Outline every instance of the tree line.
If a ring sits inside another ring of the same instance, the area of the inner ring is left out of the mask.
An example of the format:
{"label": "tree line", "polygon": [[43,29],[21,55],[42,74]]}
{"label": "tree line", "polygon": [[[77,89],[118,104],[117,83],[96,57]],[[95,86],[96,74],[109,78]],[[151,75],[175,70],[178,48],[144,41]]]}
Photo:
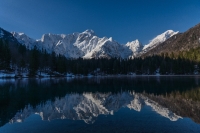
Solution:
{"label": "tree line", "polygon": [[0,69],[9,69],[10,65],[11,56],[9,47],[8,42],[9,41],[2,42],[4,41],[0,39]]}
{"label": "tree line", "polygon": [[61,55],[57,55],[55,52],[49,53],[45,50],[38,50],[36,46],[31,50],[28,50],[25,46],[21,44],[17,44],[14,49],[9,47],[9,43],[3,40],[0,40],[0,70],[7,70],[11,71],[18,70],[20,74],[20,72],[27,71],[31,77],[39,73],[44,72],[49,74],[49,75],[57,73],[62,74],[70,73],[77,74],[81,74],[85,75],[90,74],[133,74],[131,73],[140,74],[145,74],[150,75],[158,73],[163,74],[193,74],[196,70],[198,73],[198,67],[200,64],[200,48],[192,49],[188,51],[180,52],[177,54],[172,53],[174,52],[168,53],[163,53],[160,55],[156,55],[140,58],[142,57],[125,59],[119,58],[113,58],[109,59],[101,58],[86,59],[80,58],[77,59],[67,58]]}

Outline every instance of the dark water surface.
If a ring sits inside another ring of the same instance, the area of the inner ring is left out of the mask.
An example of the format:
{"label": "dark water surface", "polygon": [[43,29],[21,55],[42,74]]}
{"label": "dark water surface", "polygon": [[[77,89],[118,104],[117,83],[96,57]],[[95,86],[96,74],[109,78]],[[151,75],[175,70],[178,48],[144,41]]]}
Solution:
{"label": "dark water surface", "polygon": [[74,132],[86,133],[91,132],[95,133],[98,132],[124,132],[164,132],[169,133],[173,132],[198,133],[200,132],[200,77],[196,76],[176,76],[172,77],[168,76],[148,76],[128,77],[84,78],[40,79],[23,79],[13,80],[0,79],[0,133],[31,133],[46,132],[50,133],[65,132],[69,133]]}

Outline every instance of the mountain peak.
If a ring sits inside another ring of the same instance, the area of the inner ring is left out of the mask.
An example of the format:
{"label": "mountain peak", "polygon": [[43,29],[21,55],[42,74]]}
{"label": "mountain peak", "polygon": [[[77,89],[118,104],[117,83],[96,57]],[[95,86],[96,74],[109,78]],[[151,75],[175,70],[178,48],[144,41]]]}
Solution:
{"label": "mountain peak", "polygon": [[22,36],[26,36],[27,38],[27,35],[25,33],[21,32],[17,32],[14,31],[10,33],[14,35],[13,36],[17,37]]}
{"label": "mountain peak", "polygon": [[125,46],[129,48],[127,49],[130,49],[133,53],[133,55],[136,55],[137,54],[142,50],[143,46],[139,41],[138,39],[135,40],[131,42],[128,42]]}
{"label": "mountain peak", "polygon": [[154,54],[154,55],[158,55],[162,53],[168,52],[172,52],[177,54],[181,51],[187,51],[192,48],[196,48],[199,47],[200,41],[199,42],[200,34],[200,24],[197,24],[197,25],[180,34],[176,34],[179,32],[173,32],[171,33],[171,37],[162,43],[162,45],[158,45],[155,49],[153,48],[152,50],[148,50],[143,56],[148,56]]}
{"label": "mountain peak", "polygon": [[0,29],[0,37],[1,39],[4,35],[4,34],[1,28]]}
{"label": "mountain peak", "polygon": [[23,33],[17,33],[20,35],[26,35]]}
{"label": "mountain peak", "polygon": [[161,34],[157,36],[153,39],[150,41],[150,43],[156,40],[159,40],[163,42],[172,36],[179,33],[179,31],[176,32],[172,30],[168,30],[166,31]]}
{"label": "mountain peak", "polygon": [[[25,45],[28,49],[32,49],[35,45],[39,50],[43,49],[47,50],[50,54],[53,50],[56,54],[60,54],[66,56],[64,57],[73,58],[83,57],[86,58],[101,58],[99,57],[106,58],[117,57],[126,58],[131,56],[135,56],[141,52],[149,50],[154,47],[163,42],[172,36],[178,33],[179,32],[175,32],[172,30],[168,30],[157,36],[152,40],[151,40],[149,44],[143,46],[137,38],[136,40],[126,43],[128,44],[122,45],[121,45],[112,38],[113,37],[108,38],[106,37],[100,38],[96,36],[94,31],[90,29],[87,29],[81,33],[63,34],[55,34],[49,33],[42,35],[42,39],[36,40],[29,38],[26,34],[22,33],[12,32],[12,36],[16,38],[21,44]],[[0,38],[4,33],[4,29],[0,30]]]}
{"label": "mountain peak", "polygon": [[89,29],[86,30],[82,33],[90,34],[91,35],[95,35],[95,32],[93,30]]}
{"label": "mountain peak", "polygon": [[33,45],[32,45],[35,41],[35,40],[29,37],[24,33],[20,32],[11,32],[11,33],[13,36],[14,37],[18,40],[19,43],[23,44],[28,48],[33,48]]}
{"label": "mountain peak", "polygon": [[162,43],[174,35],[178,34],[179,32],[180,31],[175,32],[172,30],[168,30],[166,31],[152,39],[153,40],[150,40],[149,44],[146,44],[143,49],[143,50],[147,50],[148,48],[148,50],[153,48],[160,44],[161,43]]}
{"label": "mountain peak", "polygon": [[113,38],[111,36],[108,40],[112,42],[113,40]]}
{"label": "mountain peak", "polygon": [[175,31],[172,30],[168,30],[164,32],[162,33],[171,33]]}
{"label": "mountain peak", "polygon": [[139,42],[138,38],[137,40],[136,38],[135,42]]}
{"label": "mountain peak", "polygon": [[131,46],[142,45],[138,39],[135,40],[127,43],[126,46]]}
{"label": "mountain peak", "polygon": [[164,35],[167,37],[169,37],[167,39],[170,37],[174,35],[179,33],[179,31],[176,31],[176,32],[172,30],[168,30],[166,31],[159,36]]}

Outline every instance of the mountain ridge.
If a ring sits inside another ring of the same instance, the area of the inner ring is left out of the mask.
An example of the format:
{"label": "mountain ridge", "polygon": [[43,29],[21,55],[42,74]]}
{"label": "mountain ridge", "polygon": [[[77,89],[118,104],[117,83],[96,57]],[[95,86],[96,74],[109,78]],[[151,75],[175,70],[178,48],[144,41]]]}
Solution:
{"label": "mountain ridge", "polygon": [[[23,33],[11,32],[15,38],[29,49],[33,49],[34,45],[35,46],[39,49],[43,49],[47,50],[48,53],[54,52],[58,55],[59,54],[63,55],[68,58],[80,58],[78,57],[90,59],[91,58],[115,58],[113,57],[122,58],[127,58],[134,57],[140,54],[141,52],[144,53],[151,49],[155,47],[172,36],[178,33],[171,30],[169,30],[165,32],[160,35],[156,36],[156,38],[152,39],[149,44],[143,45],[142,44],[138,39],[134,40],[135,41],[128,42],[124,45],[121,44],[116,41],[111,37],[110,38],[104,37],[101,38],[97,36],[93,30],[85,30],[84,32],[80,33],[74,32],[76,33],[68,34],[54,34],[50,33],[42,35],[41,39],[34,40]],[[170,36],[169,34],[170,31]]]}
{"label": "mountain ridge", "polygon": [[[116,41],[111,37],[110,38],[104,37],[101,38],[97,36],[93,30],[89,29],[81,33],[75,32],[71,34],[54,34],[50,33],[44,34],[42,35],[41,39],[33,39],[25,34],[26,33],[10,32],[10,33],[7,38],[11,38],[11,40],[16,40],[30,50],[34,48],[35,45],[39,50],[46,50],[48,54],[54,52],[58,55],[62,55],[66,57],[67,58],[79,58],[79,57],[88,59],[95,58],[130,58],[139,57],[146,54],[148,52],[155,48],[170,38],[175,35],[180,34],[179,31],[175,32],[172,30],[168,30],[157,36],[151,40],[148,44],[144,45],[137,39],[133,41],[129,42],[128,41],[125,45],[121,44]],[[0,38],[2,38],[6,37],[5,33],[8,34],[4,29],[0,28]]]}
{"label": "mountain ridge", "polygon": [[177,54],[182,51],[187,51],[192,48],[196,48],[200,46],[200,24],[198,24],[193,27],[182,33],[179,33],[173,36],[156,47],[150,50],[142,55],[143,57],[147,56],[158,55],[162,53],[166,53],[171,54],[172,51],[174,53],[172,54]]}

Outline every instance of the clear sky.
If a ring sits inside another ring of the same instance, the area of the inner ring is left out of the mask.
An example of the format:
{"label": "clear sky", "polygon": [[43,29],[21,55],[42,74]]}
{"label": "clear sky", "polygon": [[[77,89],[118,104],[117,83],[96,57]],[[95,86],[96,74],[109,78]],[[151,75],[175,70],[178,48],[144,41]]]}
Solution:
{"label": "clear sky", "polygon": [[160,34],[169,29],[182,32],[199,23],[200,23],[200,0],[0,0],[0,26],[6,30],[11,31],[23,32],[34,39],[40,39],[43,33],[68,34],[75,32],[82,32],[88,29],[94,30],[97,36],[101,37],[105,36],[110,37],[119,42],[124,43],[138,39],[144,44],[148,43],[148,41],[157,35]]}

